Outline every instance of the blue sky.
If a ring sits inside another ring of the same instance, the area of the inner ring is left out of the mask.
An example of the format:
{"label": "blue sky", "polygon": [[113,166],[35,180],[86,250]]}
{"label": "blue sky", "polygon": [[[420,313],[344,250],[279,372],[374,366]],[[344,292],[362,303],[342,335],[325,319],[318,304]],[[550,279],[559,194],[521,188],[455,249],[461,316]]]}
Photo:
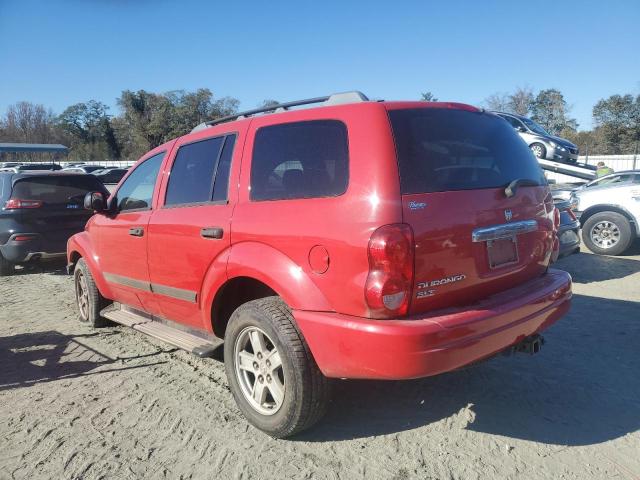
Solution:
{"label": "blue sky", "polygon": [[346,1],[266,1],[71,0],[0,0],[0,114],[11,104],[23,100],[44,104],[58,113],[71,104],[92,99],[103,101],[117,114],[115,100],[123,89],[159,91],[208,87],[218,96],[235,96],[244,108],[253,108],[264,99],[292,100],[359,88],[371,97],[390,99],[417,99],[422,91],[431,90],[439,99],[479,104],[492,93],[510,91],[519,86],[561,89],[583,129],[591,127],[591,108],[598,99],[617,93],[640,94],[640,1],[439,1],[350,2]]}

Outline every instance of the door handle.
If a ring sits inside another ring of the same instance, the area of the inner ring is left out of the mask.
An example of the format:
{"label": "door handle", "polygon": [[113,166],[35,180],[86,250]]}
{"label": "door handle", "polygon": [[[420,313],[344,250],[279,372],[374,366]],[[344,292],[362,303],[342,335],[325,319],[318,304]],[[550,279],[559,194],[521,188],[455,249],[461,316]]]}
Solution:
{"label": "door handle", "polygon": [[129,228],[129,235],[133,236],[142,237],[144,234],[144,228],[140,227]]}
{"label": "door handle", "polygon": [[207,227],[201,229],[201,235],[203,238],[218,239],[222,239],[223,237],[224,232],[223,228],[219,227]]}

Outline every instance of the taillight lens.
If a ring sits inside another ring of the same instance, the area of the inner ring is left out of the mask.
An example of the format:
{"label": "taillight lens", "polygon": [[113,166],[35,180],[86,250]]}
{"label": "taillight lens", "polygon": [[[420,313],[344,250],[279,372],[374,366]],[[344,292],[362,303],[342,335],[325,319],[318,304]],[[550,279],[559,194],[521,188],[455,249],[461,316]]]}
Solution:
{"label": "taillight lens", "polygon": [[565,210],[569,216],[572,221],[578,220],[575,214],[571,208],[569,208]]}
{"label": "taillight lens", "polygon": [[413,233],[410,226],[406,224],[393,224],[381,227],[372,234],[368,246],[369,272],[365,286],[365,298],[370,311],[370,315],[374,318],[387,318],[393,316],[404,315],[408,312],[412,290],[414,271],[414,258]]}
{"label": "taillight lens", "polygon": [[554,208],[554,214],[553,212],[554,218],[553,217],[554,225],[554,229],[556,232],[559,228],[560,224],[560,212],[558,208]]}
{"label": "taillight lens", "polygon": [[5,205],[5,209],[21,209],[38,208],[42,206],[42,201],[36,200],[9,199]]}

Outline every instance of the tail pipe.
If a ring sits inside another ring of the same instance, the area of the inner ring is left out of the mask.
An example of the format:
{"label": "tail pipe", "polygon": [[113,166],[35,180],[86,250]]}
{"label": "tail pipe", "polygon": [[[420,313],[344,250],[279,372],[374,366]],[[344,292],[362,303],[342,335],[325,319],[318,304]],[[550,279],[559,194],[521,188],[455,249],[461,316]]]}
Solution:
{"label": "tail pipe", "polygon": [[542,346],[545,342],[544,337],[538,334],[535,334],[527,337],[518,343],[509,348],[505,351],[505,355],[510,355],[514,353],[523,353],[533,355],[537,353],[541,350]]}

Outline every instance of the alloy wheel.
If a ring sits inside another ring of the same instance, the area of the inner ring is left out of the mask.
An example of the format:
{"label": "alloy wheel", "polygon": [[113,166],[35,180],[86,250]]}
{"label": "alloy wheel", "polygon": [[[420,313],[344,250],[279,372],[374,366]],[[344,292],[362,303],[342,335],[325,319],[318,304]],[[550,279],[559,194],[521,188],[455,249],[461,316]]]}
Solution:
{"label": "alloy wheel", "polygon": [[252,326],[244,329],[238,336],[234,346],[235,373],[242,392],[248,403],[258,412],[264,415],[274,415],[283,404],[286,387],[283,367],[280,355],[274,343],[264,331],[257,327]]}
{"label": "alloy wheel", "polygon": [[594,244],[603,249],[609,249],[616,245],[620,240],[621,233],[619,228],[615,223],[608,221],[602,221],[597,223],[591,228],[590,237]]}
{"label": "alloy wheel", "polygon": [[76,297],[80,313],[83,320],[87,320],[89,317],[89,298],[88,287],[85,275],[80,269],[76,274],[75,283]]}

